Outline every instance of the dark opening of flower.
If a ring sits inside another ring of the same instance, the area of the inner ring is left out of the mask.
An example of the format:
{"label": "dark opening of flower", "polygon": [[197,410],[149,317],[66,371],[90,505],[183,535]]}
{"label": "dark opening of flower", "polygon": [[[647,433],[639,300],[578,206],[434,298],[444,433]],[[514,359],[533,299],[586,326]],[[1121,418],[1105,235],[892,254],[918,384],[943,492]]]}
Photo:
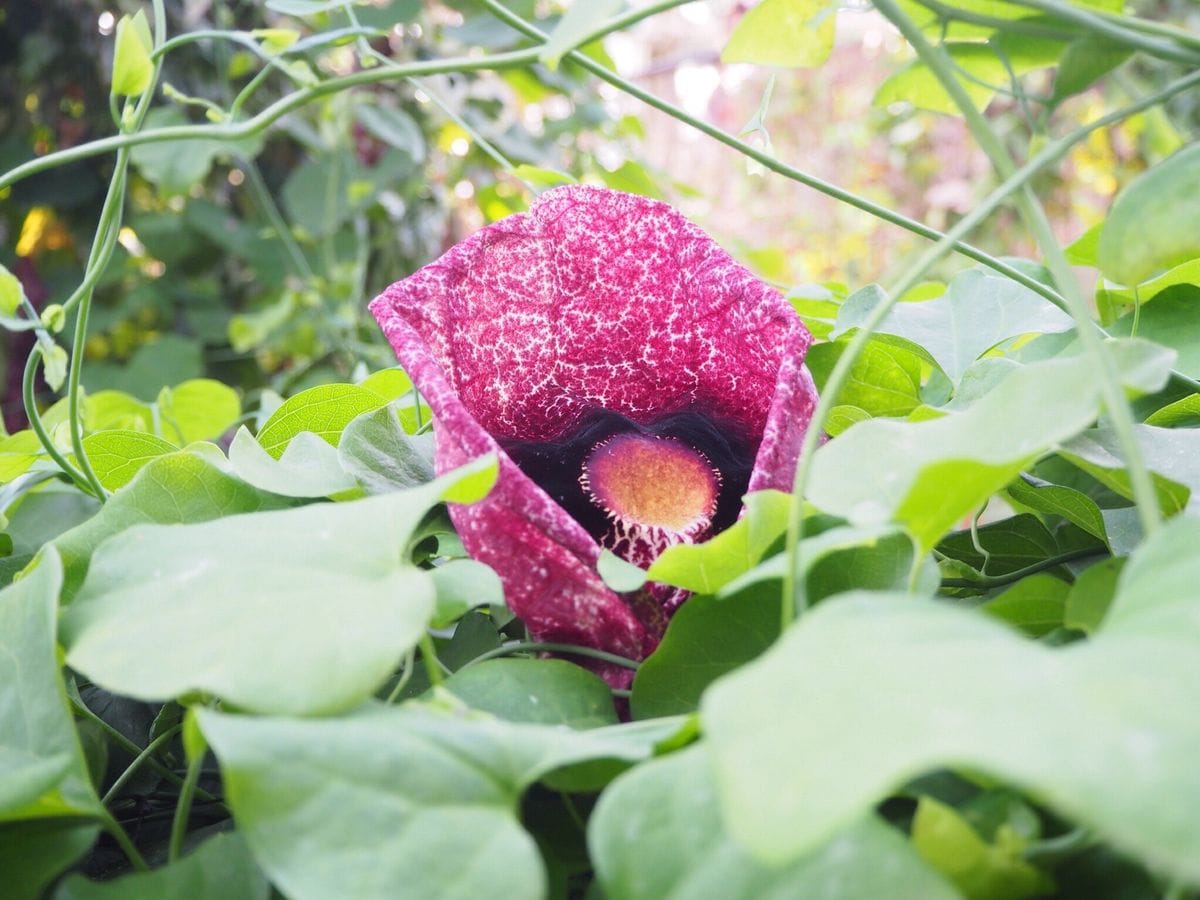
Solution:
{"label": "dark opening of flower", "polygon": [[[499,221],[451,249],[439,260],[391,287],[370,305],[403,364],[434,411],[438,471],[443,471],[487,452],[502,451],[499,484],[482,503],[450,510],[467,550],[499,572],[510,607],[540,639],[583,644],[640,659],[654,649],[671,612],[687,595],[660,584],[620,597],[602,583],[595,568],[602,546],[643,567],[674,543],[703,541],[735,522],[747,490],[788,489],[796,457],[815,403],[815,392],[802,360],[812,339],[784,298],[738,264],[700,230],[664,203],[599,188],[569,185],[543,194],[528,212]],[[628,674],[604,672],[615,684]]]}

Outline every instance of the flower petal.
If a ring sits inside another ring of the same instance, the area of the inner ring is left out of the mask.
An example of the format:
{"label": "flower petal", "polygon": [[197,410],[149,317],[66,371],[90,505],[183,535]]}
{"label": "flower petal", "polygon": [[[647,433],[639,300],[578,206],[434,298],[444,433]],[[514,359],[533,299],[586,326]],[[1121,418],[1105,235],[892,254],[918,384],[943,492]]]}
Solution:
{"label": "flower petal", "polygon": [[[439,472],[500,447],[498,442],[558,440],[598,406],[646,425],[677,412],[696,410],[758,447],[749,489],[789,488],[798,450],[815,404],[815,391],[802,359],[812,339],[785,299],[736,262],[701,230],[664,203],[600,188],[572,184],[543,194],[529,210],[486,227],[410,277],[391,286],[370,305],[402,363],[435,412]],[[467,551],[498,570],[511,607],[540,639],[584,644],[635,658],[648,654],[657,642],[623,600],[605,586],[594,569],[600,550],[595,540],[502,452],[498,487],[479,505],[451,508]]]}

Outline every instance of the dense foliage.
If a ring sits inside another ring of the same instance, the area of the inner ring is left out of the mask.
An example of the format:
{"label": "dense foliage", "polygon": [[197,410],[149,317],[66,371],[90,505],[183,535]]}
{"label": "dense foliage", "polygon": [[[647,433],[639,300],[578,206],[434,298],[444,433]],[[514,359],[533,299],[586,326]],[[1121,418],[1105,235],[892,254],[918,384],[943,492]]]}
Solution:
{"label": "dense foliage", "polygon": [[[0,894],[6,897],[611,897],[1186,897],[1200,890],[1200,515],[1200,145],[1195,144],[1200,38],[1169,2],[1126,15],[1121,0],[872,0],[874,9],[914,52],[876,88],[880,108],[960,118],[990,163],[995,185],[944,232],[781,161],[770,148],[771,80],[756,118],[734,136],[616,74],[602,39],[688,2],[578,2],[563,10],[539,3],[300,0],[153,7],[115,15],[66,1],[0,9],[5,99],[0,115],[0,316],[9,347],[0,476]],[[431,412],[366,311],[366,300],[484,223],[524,209],[546,188],[579,180],[657,196],[662,188],[633,160],[642,126],[601,103],[601,83],[742,153],[770,179],[797,181],[927,241],[885,284],[794,286],[787,298],[816,338],[806,358],[821,395],[788,492],[754,492],[736,523],[705,543],[671,546],[645,572],[606,554],[598,569],[611,591],[629,595],[647,581],[692,592],[647,659],[531,640],[492,569],[466,555],[446,508],[481,502],[498,478],[495,454],[434,477]],[[841,16],[824,0],[763,0],[731,23],[721,59],[787,70],[824,64]],[[1041,201],[1065,156],[1133,120],[1142,144],[1124,159],[1121,189],[1102,220],[1063,247]],[[996,257],[965,239],[1015,213],[1038,258]],[[570,109],[535,125],[512,113],[513,99]],[[600,664],[636,673],[628,691],[588,670]]]}

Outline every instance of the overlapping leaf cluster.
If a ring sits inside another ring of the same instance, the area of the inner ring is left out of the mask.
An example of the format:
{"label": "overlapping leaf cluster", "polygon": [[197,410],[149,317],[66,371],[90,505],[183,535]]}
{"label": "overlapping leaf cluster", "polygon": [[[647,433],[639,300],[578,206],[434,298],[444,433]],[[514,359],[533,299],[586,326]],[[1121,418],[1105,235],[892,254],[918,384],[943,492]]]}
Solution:
{"label": "overlapping leaf cluster", "polygon": [[[1181,896],[1200,886],[1200,558],[1200,316],[1200,146],[1162,160],[1123,190],[1106,219],[1069,248],[1041,247],[1047,265],[993,258],[948,236],[940,242],[984,262],[942,283],[925,281],[926,262],[893,288],[797,290],[793,304],[822,341],[809,354],[830,439],[804,456],[805,500],[770,491],[749,496],[742,520],[707,543],[669,549],[644,575],[693,592],[624,697],[572,661],[545,658],[507,611],[496,573],[463,555],[443,505],[479,501],[496,475],[494,458],[433,478],[429,410],[396,368],[244,409],[238,392],[207,378],[174,383],[149,404],[117,389],[85,394],[67,378],[67,396],[0,444],[0,509],[5,515],[0,602],[0,889],[13,898],[226,897],[597,897],[622,898]],[[879,2],[889,19],[945,42],[882,85],[878,99],[973,115],[960,102],[984,103],[1026,72],[1057,64],[1047,110],[1130,58],[1199,63],[1200,41],[1170,25],[1125,17],[1107,0]],[[733,33],[727,60],[819,65],[834,38],[827,4],[763,0]],[[576,5],[551,38],[495,65],[566,65],[617,78],[574,46],[594,35],[608,4]],[[133,17],[119,25],[113,94],[137,99],[154,83],[156,35]],[[0,272],[0,300],[9,326],[38,331],[40,360],[50,374],[58,322],[27,316],[20,284]],[[1098,269],[1095,322],[1078,314],[1055,261]],[[993,207],[1018,193],[1039,170],[1004,172]],[[347,4],[274,0],[285,13],[324,15]],[[615,590],[637,586],[642,574],[604,565]],[[495,16],[530,35],[535,27],[490,1]],[[1036,233],[1037,198],[1024,197]]]}

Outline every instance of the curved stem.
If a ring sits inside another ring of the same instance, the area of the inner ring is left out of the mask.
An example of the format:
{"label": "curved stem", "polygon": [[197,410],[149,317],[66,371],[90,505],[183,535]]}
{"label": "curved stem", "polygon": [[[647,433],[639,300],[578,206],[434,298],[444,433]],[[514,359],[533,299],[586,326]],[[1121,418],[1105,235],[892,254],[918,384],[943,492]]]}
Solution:
{"label": "curved stem", "polygon": [[390,705],[397,700],[411,679],[415,666],[415,649],[410,649],[406,655],[401,676],[385,701],[385,703]]}
{"label": "curved stem", "polygon": [[[143,749],[95,713],[80,698],[68,695],[74,711],[95,724],[104,732],[109,739],[135,757],[141,754]],[[153,758],[149,758],[147,763],[161,775],[176,785],[182,784],[182,778],[169,768]],[[207,801],[219,799],[206,791],[197,789],[197,794]]]}
{"label": "curved stem", "polygon": [[552,652],[594,659],[636,671],[640,666],[639,662],[605,651],[589,647],[564,643],[529,641],[514,641],[486,652],[468,662],[464,668],[492,659],[499,658],[523,652]]}
{"label": "curved stem", "polygon": [[98,817],[102,827],[118,844],[135,869],[141,872],[149,872],[149,867],[144,858],[125,830],[115,818],[105,810],[102,815]]}
{"label": "curved stem", "polygon": [[[1121,446],[1128,470],[1142,528],[1148,537],[1160,524],[1161,513],[1153,484],[1134,431],[1134,421],[1114,364],[1100,337],[1092,327],[1092,317],[1074,274],[1059,245],[1044,211],[1027,183],[1014,196],[1023,218],[1038,242],[1050,271],[1068,304],[1068,311],[1075,320],[1082,350],[1096,368],[1104,405]],[[875,0],[875,7],[900,31],[961,111],[973,135],[1001,178],[1011,178],[1017,170],[1001,140],[975,105],[947,63],[944,49],[932,47],[917,27],[900,9],[895,0]],[[1060,5],[1054,0],[1020,0],[1027,5]]]}
{"label": "curved stem", "polygon": [[35,344],[26,362],[22,383],[22,395],[26,416],[31,428],[37,436],[43,448],[51,458],[79,489],[85,493],[94,496],[93,488],[85,475],[74,466],[55,444],[47,431],[37,408],[34,386],[38,361],[42,358],[43,350],[40,344]]}
{"label": "curved stem", "polygon": [[133,760],[111,786],[102,799],[102,803],[106,806],[114,799],[129,780],[154,752],[173,737],[182,729],[182,725],[177,725],[161,734],[147,745]]}
{"label": "curved stem", "polygon": [[175,809],[168,845],[168,863],[176,861],[179,857],[187,830],[193,800],[203,763],[205,753],[197,753],[190,759]]}
{"label": "curved stem", "polygon": [[430,684],[435,687],[441,685],[444,680],[444,674],[441,662],[437,655],[435,646],[431,636],[425,631],[419,641],[422,662],[427,674]]}
{"label": "curved stem", "polygon": [[1014,583],[1025,577],[1056,567],[1065,563],[1097,555],[1106,555],[1105,551],[1095,548],[1078,548],[1040,561],[1031,565],[1003,575],[990,576],[983,574],[973,578],[960,578],[942,579],[941,587],[960,588],[987,588],[1003,586]]}

